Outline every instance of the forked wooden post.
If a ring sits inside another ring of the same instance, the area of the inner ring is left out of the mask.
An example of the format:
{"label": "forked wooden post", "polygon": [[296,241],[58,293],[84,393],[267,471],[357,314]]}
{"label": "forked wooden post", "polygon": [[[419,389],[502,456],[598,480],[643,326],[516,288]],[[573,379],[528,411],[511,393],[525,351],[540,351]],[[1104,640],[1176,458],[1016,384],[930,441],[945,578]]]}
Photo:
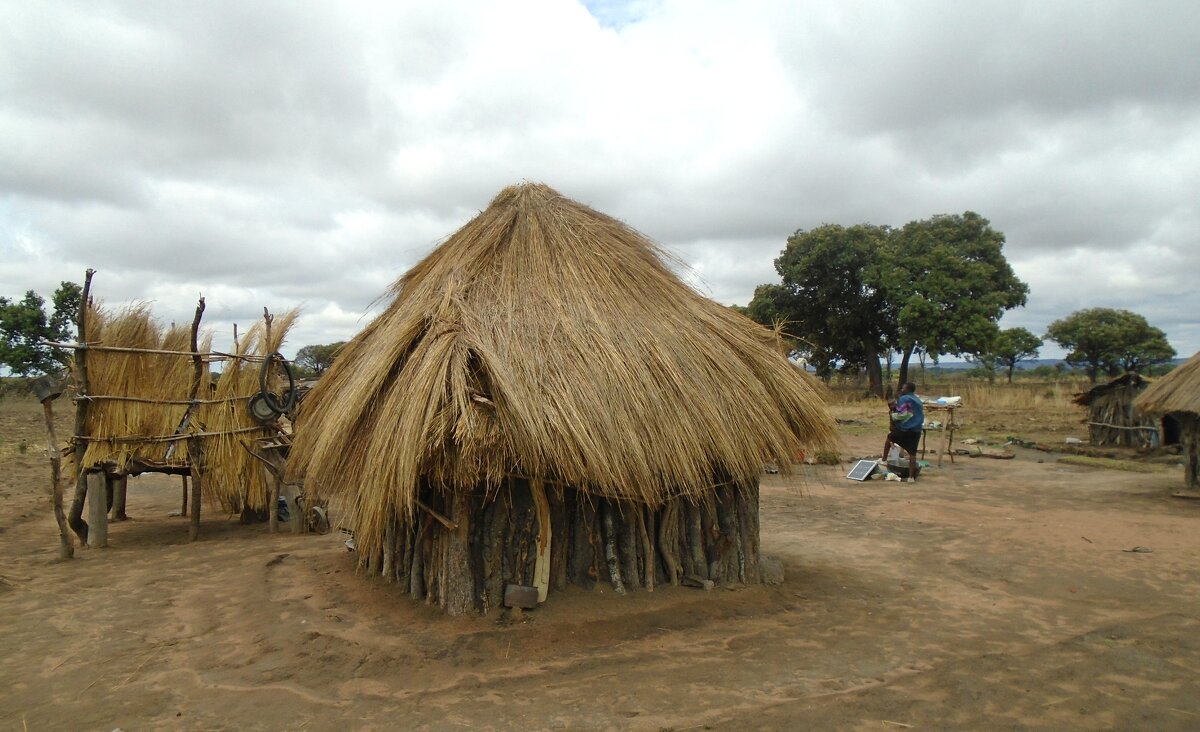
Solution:
{"label": "forked wooden post", "polygon": [[[75,467],[75,490],[68,522],[71,528],[83,541],[87,542],[88,526],[82,518],[85,497],[87,492],[86,476],[83,461],[88,443],[84,439],[87,426],[89,400],[83,398],[89,392],[87,362],[87,351],[83,348],[77,348],[74,353],[77,379],[76,388],[76,411],[73,440]],[[87,316],[89,307],[91,281],[95,271],[89,268],[86,272],[77,319],[78,343],[86,347],[88,332]]]}
{"label": "forked wooden post", "polygon": [[[195,436],[193,431],[193,436],[186,441],[192,481],[192,488],[189,539],[193,541],[197,540],[199,535],[203,462],[204,454],[202,438]],[[198,350],[198,334],[200,322],[205,308],[205,301],[203,297],[198,300],[191,331],[191,346],[194,371],[189,405],[182,424],[190,424],[199,406],[197,399],[206,369],[203,359]]]}

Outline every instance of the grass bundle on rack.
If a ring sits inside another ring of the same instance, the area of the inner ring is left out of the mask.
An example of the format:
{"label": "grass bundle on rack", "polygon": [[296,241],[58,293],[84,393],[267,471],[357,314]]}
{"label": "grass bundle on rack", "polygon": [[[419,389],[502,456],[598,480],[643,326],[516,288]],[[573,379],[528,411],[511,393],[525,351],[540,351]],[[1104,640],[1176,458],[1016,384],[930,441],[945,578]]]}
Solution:
{"label": "grass bundle on rack", "polygon": [[[248,413],[248,400],[260,391],[260,374],[263,357],[280,349],[298,314],[298,310],[294,309],[274,318],[268,343],[265,337],[265,324],[260,321],[234,342],[233,353],[238,357],[227,362],[207,399],[216,400],[201,411],[201,421],[207,433],[221,433],[205,439],[205,464],[204,487],[206,496],[217,501],[228,512],[237,512],[247,508],[254,511],[266,510],[270,493],[268,481],[260,463],[247,452],[246,447],[253,447],[254,439],[272,434],[273,430],[262,426]],[[272,392],[280,388],[277,369],[272,369],[267,386]],[[246,360],[240,357],[259,357],[253,360]]]}

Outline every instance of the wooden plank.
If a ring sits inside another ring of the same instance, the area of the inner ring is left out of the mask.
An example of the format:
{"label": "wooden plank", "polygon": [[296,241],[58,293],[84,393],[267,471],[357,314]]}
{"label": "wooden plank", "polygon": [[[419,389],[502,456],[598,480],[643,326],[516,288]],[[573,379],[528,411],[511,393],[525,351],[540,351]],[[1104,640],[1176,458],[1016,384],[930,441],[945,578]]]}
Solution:
{"label": "wooden plank", "polygon": [[535,508],[538,525],[537,552],[534,573],[534,585],[537,589],[539,604],[547,599],[550,579],[552,530],[549,506],[543,481],[539,480],[530,480],[529,485]]}

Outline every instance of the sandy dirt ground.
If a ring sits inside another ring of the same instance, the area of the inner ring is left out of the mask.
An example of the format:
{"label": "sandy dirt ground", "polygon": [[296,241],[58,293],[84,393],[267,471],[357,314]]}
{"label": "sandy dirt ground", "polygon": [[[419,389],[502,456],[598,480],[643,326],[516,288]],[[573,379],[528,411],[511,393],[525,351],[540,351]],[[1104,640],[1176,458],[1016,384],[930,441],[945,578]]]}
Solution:
{"label": "sandy dirt ground", "polygon": [[[6,398],[0,409],[0,730],[547,729],[865,729],[1200,729],[1200,502],[1169,497],[1183,475],[1175,465],[1138,473],[1065,465],[1046,453],[1021,450],[1014,460],[965,459],[928,470],[918,484],[846,481],[847,466],[802,466],[793,477],[765,476],[762,497],[762,550],[783,560],[787,577],[782,585],[716,590],[665,588],[618,597],[606,588],[567,591],[522,617],[447,618],[382,583],[355,575],[352,557],[337,536],[273,535],[208,511],[198,543],[190,543],[179,510],[179,479],[147,476],[129,482],[129,521],[110,526],[110,549],[78,549],[76,560],[58,563],[39,408],[31,400]],[[847,434],[846,457],[875,451],[881,432],[866,428]]]}

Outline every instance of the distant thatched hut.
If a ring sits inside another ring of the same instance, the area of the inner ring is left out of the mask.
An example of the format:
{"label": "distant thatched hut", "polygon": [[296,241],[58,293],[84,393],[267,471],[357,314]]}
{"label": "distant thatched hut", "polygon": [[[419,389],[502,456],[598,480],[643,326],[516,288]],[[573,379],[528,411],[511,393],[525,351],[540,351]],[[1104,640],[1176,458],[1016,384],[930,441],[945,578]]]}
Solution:
{"label": "distant thatched hut", "polygon": [[306,488],[343,504],[364,567],[455,613],[498,606],[508,585],[557,589],[609,580],[620,591],[664,582],[758,582],[758,481],[764,460],[784,464],[800,447],[835,447],[836,432],[816,383],[777,353],[770,332],[686,287],[664,264],[662,251],[625,224],[572,201],[543,185],[528,184],[504,189],[487,208],[397,281],[389,308],[348,344],[308,397],[299,414],[290,470],[305,479]]}
{"label": "distant thatched hut", "polygon": [[1157,447],[1164,444],[1172,444],[1178,441],[1178,426],[1172,418],[1159,418],[1136,407],[1135,400],[1153,381],[1132,371],[1110,381],[1093,387],[1087,391],[1077,394],[1074,401],[1088,409],[1089,441],[1094,445],[1144,448]]}
{"label": "distant thatched hut", "polygon": [[1157,380],[1138,396],[1134,405],[1144,413],[1159,415],[1176,420],[1180,428],[1180,440],[1185,458],[1185,469],[1186,495],[1200,498],[1200,352],[1187,361]]}

